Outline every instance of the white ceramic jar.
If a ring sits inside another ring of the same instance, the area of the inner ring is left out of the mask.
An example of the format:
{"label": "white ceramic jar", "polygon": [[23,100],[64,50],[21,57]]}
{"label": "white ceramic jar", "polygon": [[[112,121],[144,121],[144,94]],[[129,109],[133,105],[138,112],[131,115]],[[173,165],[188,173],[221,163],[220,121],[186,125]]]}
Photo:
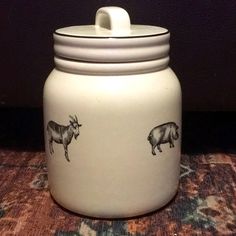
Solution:
{"label": "white ceramic jar", "polygon": [[173,71],[168,67],[169,57],[169,30],[160,27],[141,25],[130,25],[129,15],[124,9],[116,7],[105,7],[99,9],[96,14],[96,24],[87,26],[75,26],[59,29],[54,34],[55,68],[48,77],[44,89],[44,106],[45,140],[49,182],[51,194],[59,204],[72,211],[89,216],[110,218],[127,217],[144,214],[157,209],[169,202],[176,193],[178,187],[180,164],[181,142],[181,91],[179,82]]}

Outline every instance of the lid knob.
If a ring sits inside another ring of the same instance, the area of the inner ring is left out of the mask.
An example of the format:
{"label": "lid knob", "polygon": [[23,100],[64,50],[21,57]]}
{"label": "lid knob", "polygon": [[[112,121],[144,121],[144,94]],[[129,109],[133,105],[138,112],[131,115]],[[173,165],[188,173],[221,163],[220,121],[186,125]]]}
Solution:
{"label": "lid knob", "polygon": [[103,7],[97,10],[96,15],[95,25],[96,27],[96,31],[101,31],[105,29],[109,30],[113,36],[125,36],[129,35],[130,31],[130,20],[129,15],[123,8],[111,6],[109,7]]}

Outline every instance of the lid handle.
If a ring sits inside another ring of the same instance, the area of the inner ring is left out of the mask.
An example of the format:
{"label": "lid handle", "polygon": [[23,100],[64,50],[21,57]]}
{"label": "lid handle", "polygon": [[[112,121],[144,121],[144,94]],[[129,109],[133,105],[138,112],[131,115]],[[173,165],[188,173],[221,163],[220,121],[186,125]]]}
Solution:
{"label": "lid handle", "polygon": [[98,30],[103,29],[107,29],[111,31],[111,35],[118,36],[124,36],[129,34],[130,32],[130,20],[129,15],[123,8],[111,6],[109,7],[103,7],[97,10],[96,15],[95,25]]}

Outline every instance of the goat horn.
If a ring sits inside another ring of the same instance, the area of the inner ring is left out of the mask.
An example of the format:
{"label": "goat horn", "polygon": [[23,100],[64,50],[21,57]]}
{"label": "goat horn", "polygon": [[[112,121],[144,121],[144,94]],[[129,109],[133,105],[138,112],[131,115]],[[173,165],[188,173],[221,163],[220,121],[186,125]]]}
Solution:
{"label": "goat horn", "polygon": [[75,121],[74,116],[73,118],[70,114],[69,117],[72,121]]}
{"label": "goat horn", "polygon": [[78,122],[78,119],[76,115],[75,116],[75,121]]}

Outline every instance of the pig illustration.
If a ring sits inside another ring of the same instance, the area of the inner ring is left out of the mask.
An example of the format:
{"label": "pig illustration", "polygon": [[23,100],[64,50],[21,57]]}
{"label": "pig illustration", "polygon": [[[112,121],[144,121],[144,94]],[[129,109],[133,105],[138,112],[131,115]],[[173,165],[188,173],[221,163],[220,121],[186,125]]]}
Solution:
{"label": "pig illustration", "polygon": [[155,155],[156,155],[155,149],[157,146],[158,151],[161,152],[162,152],[162,150],[160,146],[162,144],[169,143],[170,147],[170,148],[174,147],[174,140],[176,140],[179,138],[178,129],[179,127],[173,122],[168,122],[155,127],[150,131],[148,138],[147,138],[150,143],[152,147],[152,154]]}

